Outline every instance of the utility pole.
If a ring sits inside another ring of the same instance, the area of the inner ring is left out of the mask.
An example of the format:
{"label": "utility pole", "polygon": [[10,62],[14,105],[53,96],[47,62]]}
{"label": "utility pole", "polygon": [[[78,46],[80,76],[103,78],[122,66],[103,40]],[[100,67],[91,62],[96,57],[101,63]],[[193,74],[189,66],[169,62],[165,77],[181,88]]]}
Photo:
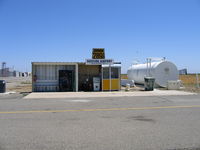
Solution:
{"label": "utility pole", "polygon": [[200,88],[199,84],[199,80],[198,73],[196,73],[196,76],[197,88]]}

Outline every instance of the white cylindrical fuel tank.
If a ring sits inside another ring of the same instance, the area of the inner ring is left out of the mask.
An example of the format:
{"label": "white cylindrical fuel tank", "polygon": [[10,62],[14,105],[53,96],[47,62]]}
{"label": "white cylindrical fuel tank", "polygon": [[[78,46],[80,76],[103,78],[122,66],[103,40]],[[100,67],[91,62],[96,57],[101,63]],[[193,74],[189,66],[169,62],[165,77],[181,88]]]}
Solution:
{"label": "white cylindrical fuel tank", "polygon": [[178,80],[178,70],[176,66],[176,65],[171,62],[167,61],[160,61],[158,62],[151,62],[151,65],[147,64],[148,63],[142,64],[137,64],[133,65],[129,68],[127,72],[128,78],[130,80],[134,80],[134,82],[140,84],[144,84],[144,77],[150,76],[155,78],[155,86],[160,87],[166,87],[169,80]]}

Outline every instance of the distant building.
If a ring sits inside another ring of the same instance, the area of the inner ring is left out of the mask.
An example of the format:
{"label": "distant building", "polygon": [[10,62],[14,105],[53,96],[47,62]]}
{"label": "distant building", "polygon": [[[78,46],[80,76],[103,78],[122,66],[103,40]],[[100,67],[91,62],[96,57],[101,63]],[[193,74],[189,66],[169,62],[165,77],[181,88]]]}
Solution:
{"label": "distant building", "polygon": [[179,71],[179,75],[187,75],[188,73],[187,74],[187,69],[182,69],[180,70]]}
{"label": "distant building", "polygon": [[0,69],[0,77],[27,77],[31,76],[31,73],[29,72],[20,72],[15,70],[11,68],[3,68],[5,69]]}
{"label": "distant building", "polygon": [[20,77],[20,72],[18,71],[14,71],[13,74],[14,77]]}
{"label": "distant building", "polygon": [[13,77],[14,76],[14,72],[12,68],[3,68],[5,69],[0,69],[0,77]]}

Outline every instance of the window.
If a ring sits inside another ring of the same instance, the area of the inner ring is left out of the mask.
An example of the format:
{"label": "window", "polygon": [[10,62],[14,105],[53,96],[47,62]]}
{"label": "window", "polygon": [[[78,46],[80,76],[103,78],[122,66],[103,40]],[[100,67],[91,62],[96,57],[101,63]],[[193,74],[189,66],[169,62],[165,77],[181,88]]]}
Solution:
{"label": "window", "polygon": [[111,68],[111,78],[119,78],[119,73],[118,68]]}
{"label": "window", "polygon": [[103,68],[103,79],[109,79],[109,68]]}
{"label": "window", "polygon": [[[119,68],[111,68],[111,78],[119,78]],[[103,79],[109,79],[109,67],[105,67],[107,68],[103,68]]]}

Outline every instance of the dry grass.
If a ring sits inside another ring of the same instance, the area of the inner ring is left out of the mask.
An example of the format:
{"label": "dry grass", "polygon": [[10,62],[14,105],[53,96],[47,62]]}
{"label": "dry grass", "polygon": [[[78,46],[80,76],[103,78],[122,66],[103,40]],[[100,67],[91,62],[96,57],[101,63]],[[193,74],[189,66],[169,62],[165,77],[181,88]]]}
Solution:
{"label": "dry grass", "polygon": [[128,79],[127,74],[121,74],[121,79]]}
{"label": "dry grass", "polygon": [[[200,93],[200,88],[197,88],[196,74],[190,74],[186,75],[180,75],[179,78],[182,82],[184,87],[185,87],[184,90],[187,91]],[[200,79],[200,74],[199,77]],[[200,80],[199,83],[200,85]]]}
{"label": "dry grass", "polygon": [[13,91],[21,93],[28,93],[32,91],[32,85],[31,84],[27,84],[25,85],[18,85],[14,87],[7,88],[7,91]]}
{"label": "dry grass", "polygon": [[[196,84],[197,83],[196,80],[196,74],[189,74],[187,75],[180,75],[179,78],[183,83],[184,84]],[[200,78],[200,75],[199,76]],[[200,83],[200,82],[199,81],[199,83]]]}

